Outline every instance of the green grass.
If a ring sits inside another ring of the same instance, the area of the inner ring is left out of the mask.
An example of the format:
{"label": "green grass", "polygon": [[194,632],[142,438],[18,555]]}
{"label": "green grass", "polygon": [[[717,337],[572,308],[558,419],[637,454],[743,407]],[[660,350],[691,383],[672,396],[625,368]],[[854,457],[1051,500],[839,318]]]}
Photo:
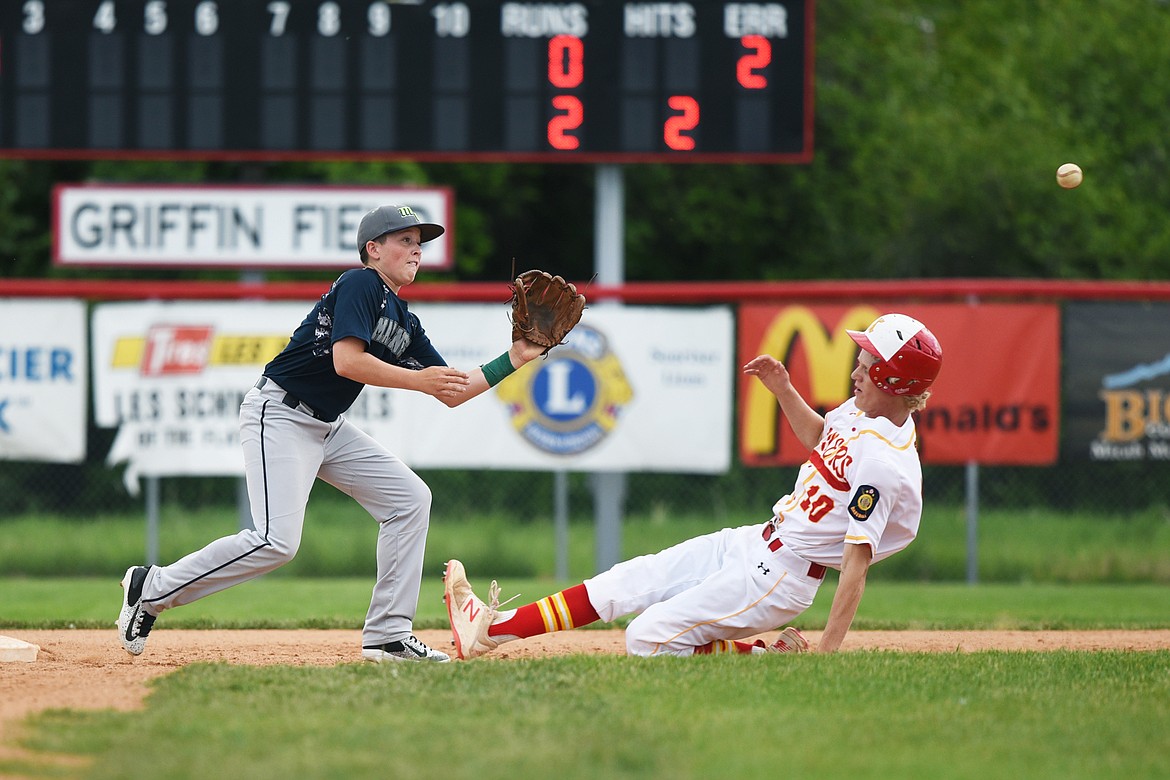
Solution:
{"label": "green grass", "polygon": [[[1170,777],[1163,752],[1169,722],[1170,652],[1147,653],[850,653],[833,656],[661,659],[580,656],[431,666],[246,667],[197,663],[155,681],[145,711],[131,713],[51,711],[36,716],[21,728],[32,757],[0,761],[0,776],[116,778],[128,777],[127,756],[159,777],[354,778],[408,775],[451,778],[718,777],[794,775],[833,778],[1030,778]],[[891,561],[876,566],[854,628],[1015,629],[1170,628],[1170,601],[1164,581],[1130,583],[1098,564],[1102,556],[1150,562],[1166,555],[1160,522],[1155,516],[1090,532],[1080,517],[1065,525],[1040,517],[1012,520],[994,540],[988,563],[1027,569],[1024,577],[972,586],[955,582],[919,581],[914,569],[877,574]],[[111,627],[121,593],[116,581],[134,553],[121,548],[141,544],[140,525],[111,520],[104,530],[122,538],[103,549],[86,536],[21,530],[17,544],[35,555],[52,548],[75,551],[106,572],[100,577],[0,577],[0,628]],[[156,628],[361,627],[373,575],[330,578],[303,576],[301,557],[284,570],[164,614]],[[515,527],[493,518],[434,525],[416,627],[445,628],[439,573],[445,556],[460,555],[480,592],[493,575],[524,604],[579,580],[556,581],[544,574],[552,558],[551,530],[536,524]],[[372,550],[372,527],[364,534],[333,533],[347,524],[331,517],[312,519],[306,529],[308,562],[325,568]],[[650,519],[626,524],[625,555],[654,550],[703,531],[700,520]],[[905,554],[917,566],[951,556],[962,525],[938,523]],[[209,516],[164,526],[176,548],[204,542],[220,533],[207,520],[231,530],[235,519]],[[1022,557],[1048,551],[1049,569],[1069,566],[1091,549],[1090,576],[1046,581],[1044,565]],[[836,584],[831,573],[812,607],[797,623],[811,629],[823,628]],[[588,525],[574,525],[574,572],[592,573]],[[84,757],[80,764],[38,759],[62,753]],[[0,523],[0,544],[12,545],[8,522]],[[1053,538],[1069,539],[1068,549],[1052,553]]]}
{"label": "green grass", "polygon": [[1170,653],[986,653],[965,654],[854,653],[835,655],[642,659],[586,656],[429,666],[245,667],[195,664],[155,682],[146,712],[49,712],[34,718],[25,746],[37,751],[85,755],[93,760],[78,775],[98,779],[130,777],[129,763],[171,780],[225,776],[254,778],[373,778],[409,776],[478,780],[497,778],[704,778],[708,777],[947,778],[1025,777],[1030,778],[1168,777],[1164,737],[1170,729]]}
{"label": "green grass", "polygon": [[[982,512],[977,522],[977,552],[980,581],[1009,583],[1032,582],[1086,583],[1091,582],[1157,582],[1170,585],[1170,517],[1165,508],[1155,507],[1134,514],[1106,514],[1058,509],[991,510]],[[873,568],[875,577],[926,580],[964,580],[967,552],[965,511],[959,507],[927,506],[918,538],[904,551]]]}
{"label": "green grass", "polygon": [[[1033,629],[1170,628],[1170,599],[1165,585],[1041,585],[907,583],[890,581],[869,584],[854,624],[857,629]],[[319,579],[266,576],[163,614],[157,628],[360,628],[368,605],[373,578]],[[51,579],[25,578],[0,579],[0,628],[109,628],[120,604],[121,593],[116,576],[104,579],[82,578]],[[440,579],[436,575],[423,580],[415,626],[420,629],[448,627]],[[573,583],[550,580],[504,578],[500,582],[505,598],[520,594],[514,605],[531,602]],[[824,627],[836,583],[831,574],[810,610],[800,617],[799,626],[815,629]],[[470,571],[472,583],[483,594],[490,579],[486,572]]]}
{"label": "green grass", "polygon": [[[1170,514],[1156,507],[1135,514],[1106,516],[1094,513],[1051,510],[985,511],[979,519],[977,544],[980,581],[1011,583],[1170,583]],[[48,515],[0,519],[0,576],[119,576],[126,566],[143,560],[145,520],[140,517],[98,517],[81,520]],[[501,514],[453,517],[435,513],[429,535],[424,568],[430,576],[440,576],[444,560],[458,556],[473,571],[484,571],[498,577],[553,577],[556,548],[552,521],[519,522]],[[313,498],[308,509],[301,548],[293,562],[270,576],[285,577],[373,577],[376,524],[352,501]],[[905,551],[873,567],[872,580],[963,582],[966,576],[966,517],[961,507],[928,505],[919,538]],[[622,558],[655,552],[680,541],[730,525],[763,522],[760,512],[718,517],[654,513],[626,518],[622,530]],[[189,511],[165,505],[160,522],[160,561],[169,562],[239,528],[236,513],[227,509]],[[569,524],[569,578],[580,580],[596,572],[593,524],[585,519]]]}

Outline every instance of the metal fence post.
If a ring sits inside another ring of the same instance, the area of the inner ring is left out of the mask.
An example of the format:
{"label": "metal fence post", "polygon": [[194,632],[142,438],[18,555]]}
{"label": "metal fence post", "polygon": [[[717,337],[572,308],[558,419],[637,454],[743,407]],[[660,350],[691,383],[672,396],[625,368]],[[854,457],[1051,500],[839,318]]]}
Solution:
{"label": "metal fence post", "polygon": [[[596,167],[595,222],[595,267],[599,283],[606,285],[619,285],[624,283],[624,173],[619,165],[607,164]],[[595,516],[597,572],[605,571],[621,560],[621,532],[627,476],[624,472],[616,473],[597,473],[592,474]],[[601,305],[616,306],[621,304],[616,301],[601,301]]]}
{"label": "metal fence post", "polygon": [[155,565],[159,563],[159,536],[160,514],[160,479],[157,475],[146,476],[145,504],[146,514],[145,553],[146,563],[150,565]]}
{"label": "metal fence post", "polygon": [[568,473],[562,470],[557,470],[554,474],[554,515],[555,553],[555,577],[560,581],[569,580],[568,548],[569,542],[568,509]]}
{"label": "metal fence post", "polygon": [[973,461],[969,461],[966,465],[966,507],[967,529],[967,583],[973,585],[978,583],[977,531],[979,504],[979,465]]}

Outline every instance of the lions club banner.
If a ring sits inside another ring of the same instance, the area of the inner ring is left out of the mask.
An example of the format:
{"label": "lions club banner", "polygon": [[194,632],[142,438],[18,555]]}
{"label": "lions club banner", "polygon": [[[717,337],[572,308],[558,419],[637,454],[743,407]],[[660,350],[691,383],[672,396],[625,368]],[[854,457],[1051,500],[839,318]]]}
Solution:
{"label": "lions club banner", "polygon": [[[599,306],[590,308],[565,344],[521,369],[484,395],[452,410],[423,393],[367,387],[347,416],[413,467],[719,473],[730,465],[733,319],[727,307],[682,310]],[[127,464],[126,483],[134,490],[139,475],[239,475],[244,471],[238,441],[238,412],[241,399],[310,308],[308,303],[138,302],[101,304],[93,314],[94,407],[97,425],[119,429],[107,461]],[[511,329],[505,305],[419,304],[412,305],[432,341],[450,364],[467,370],[491,360],[507,347]]]}
{"label": "lions club banner", "polygon": [[[922,456],[926,463],[1051,464],[1056,460],[1059,434],[1059,308],[1046,304],[893,304],[878,305],[747,305],[740,308],[739,365],[767,352],[785,363],[798,390],[810,405],[822,413],[844,402],[852,393],[851,373],[859,350],[845,330],[862,330],[882,313],[898,311],[921,321],[938,337],[945,357],[926,410],[916,415]],[[808,454],[791,433],[774,397],[755,378],[744,376],[739,386],[741,459],[750,466],[802,463]]]}

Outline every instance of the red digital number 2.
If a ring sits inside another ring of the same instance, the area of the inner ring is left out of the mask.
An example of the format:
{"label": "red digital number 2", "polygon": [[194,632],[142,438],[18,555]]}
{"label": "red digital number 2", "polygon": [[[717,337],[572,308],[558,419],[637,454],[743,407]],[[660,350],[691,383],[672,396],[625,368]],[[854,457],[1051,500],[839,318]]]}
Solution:
{"label": "red digital number 2", "polygon": [[580,141],[576,136],[569,135],[568,131],[575,130],[581,126],[584,114],[582,103],[577,97],[565,95],[552,97],[552,104],[555,108],[564,112],[551,118],[548,124],[547,131],[548,141],[553,148],[565,150],[571,150],[579,147]]}
{"label": "red digital number 2", "polygon": [[694,130],[698,126],[700,115],[699,104],[692,96],[673,96],[668,99],[668,105],[672,110],[681,112],[681,115],[672,116],[665,121],[663,134],[665,143],[669,148],[682,151],[692,150],[696,147],[694,137],[682,134],[686,131]]}
{"label": "red digital number 2", "polygon": [[[550,39],[548,47],[547,66],[547,76],[550,83],[558,89],[572,89],[581,85],[584,77],[584,45],[580,38],[568,35],[557,35]],[[556,95],[551,102],[553,107],[562,113],[554,115],[549,121],[547,127],[547,139],[552,148],[564,150],[578,149],[581,139],[568,133],[581,127],[584,117],[583,105],[578,97],[567,95]]]}
{"label": "red digital number 2", "polygon": [[742,56],[737,62],[736,73],[739,84],[748,89],[764,89],[767,85],[767,78],[754,71],[768,67],[772,60],[772,48],[770,42],[766,37],[758,35],[746,35],[741,40],[741,45],[753,53]]}

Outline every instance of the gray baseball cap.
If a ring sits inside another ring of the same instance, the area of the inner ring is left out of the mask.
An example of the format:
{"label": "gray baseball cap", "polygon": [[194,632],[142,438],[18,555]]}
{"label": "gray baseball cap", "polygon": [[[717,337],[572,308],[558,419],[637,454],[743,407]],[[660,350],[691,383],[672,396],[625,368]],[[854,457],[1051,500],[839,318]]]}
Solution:
{"label": "gray baseball cap", "polygon": [[368,241],[376,239],[387,233],[394,232],[414,227],[420,228],[422,244],[439,237],[446,230],[438,224],[422,222],[409,205],[383,205],[369,211],[362,217],[357,232],[357,246],[359,254]]}

